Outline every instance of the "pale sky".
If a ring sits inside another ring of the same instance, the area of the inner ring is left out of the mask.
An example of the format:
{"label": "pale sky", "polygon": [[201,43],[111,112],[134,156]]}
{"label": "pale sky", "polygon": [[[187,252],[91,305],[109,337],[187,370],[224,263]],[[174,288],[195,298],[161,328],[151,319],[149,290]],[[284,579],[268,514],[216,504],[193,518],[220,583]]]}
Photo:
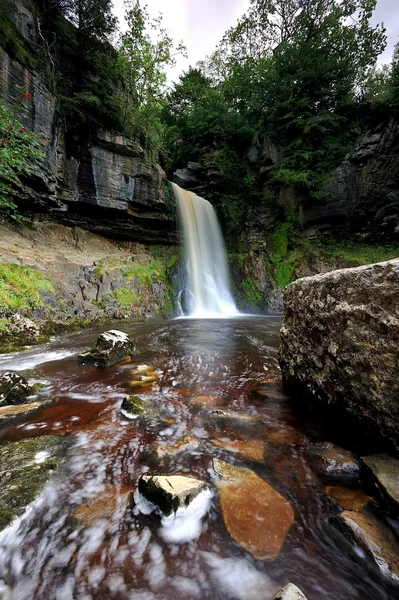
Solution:
{"label": "pale sky", "polygon": [[[176,81],[181,73],[213,51],[227,29],[236,24],[237,20],[247,9],[249,5],[249,0],[142,0],[142,4],[146,4],[150,15],[156,16],[161,12],[164,18],[164,25],[170,32],[176,43],[181,40],[186,45],[188,53],[188,59],[179,58],[176,66],[169,74],[169,81]],[[388,40],[387,48],[380,58],[379,62],[390,62],[393,48],[399,37],[399,0],[377,0],[377,7],[372,20],[373,24],[383,22],[387,30]],[[121,23],[123,22],[123,0],[114,0],[115,11]]]}

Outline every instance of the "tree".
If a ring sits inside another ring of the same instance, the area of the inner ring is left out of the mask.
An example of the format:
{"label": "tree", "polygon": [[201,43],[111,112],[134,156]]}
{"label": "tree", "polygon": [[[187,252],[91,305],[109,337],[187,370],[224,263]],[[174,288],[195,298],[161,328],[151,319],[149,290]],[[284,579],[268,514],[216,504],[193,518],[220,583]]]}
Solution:
{"label": "tree", "polygon": [[30,174],[33,168],[43,155],[37,135],[33,132],[28,130],[25,123],[28,107],[28,103],[32,97],[30,93],[22,90],[14,105],[9,107],[0,101],[0,200],[0,209],[6,210],[12,218],[19,220],[20,216],[13,198],[21,176]]}
{"label": "tree", "polygon": [[121,101],[123,113],[123,127],[132,134],[139,132],[149,144],[159,148],[161,141],[161,126],[160,119],[167,80],[166,70],[175,65],[177,55],[185,53],[185,48],[181,42],[176,47],[168,31],[163,27],[161,15],[151,21],[145,7],[141,6],[139,0],[127,2],[127,8],[125,16],[128,28],[120,37],[118,48],[118,63],[121,86]]}

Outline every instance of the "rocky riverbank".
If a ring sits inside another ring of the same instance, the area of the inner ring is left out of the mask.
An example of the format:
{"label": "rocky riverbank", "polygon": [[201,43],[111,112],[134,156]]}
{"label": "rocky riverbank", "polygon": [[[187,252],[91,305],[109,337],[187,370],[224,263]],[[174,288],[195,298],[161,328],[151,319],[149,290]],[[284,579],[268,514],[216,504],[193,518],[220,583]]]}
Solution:
{"label": "rocky riverbank", "polygon": [[18,225],[0,226],[0,348],[4,351],[46,341],[50,335],[67,330],[79,329],[107,320],[160,318],[172,315],[175,301],[174,277],[179,255],[177,247],[146,247],[140,244],[113,241],[81,229],[43,222],[34,222],[29,227]]}

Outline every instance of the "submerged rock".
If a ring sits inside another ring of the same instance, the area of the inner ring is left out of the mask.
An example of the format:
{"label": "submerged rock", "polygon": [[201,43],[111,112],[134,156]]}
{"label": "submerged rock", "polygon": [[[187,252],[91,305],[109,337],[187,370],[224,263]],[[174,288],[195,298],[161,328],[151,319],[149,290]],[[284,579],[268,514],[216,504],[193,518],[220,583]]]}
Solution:
{"label": "submerged rock", "polygon": [[96,525],[98,522],[105,521],[118,523],[127,509],[130,505],[132,500],[132,491],[130,487],[125,486],[121,488],[109,488],[97,496],[88,500],[83,504],[75,508],[70,514],[72,520],[80,524],[90,527]]}
{"label": "submerged rock", "polygon": [[397,584],[399,583],[399,544],[392,531],[383,524],[370,515],[357,512],[345,511],[337,516],[333,517],[330,521],[345,537],[350,543],[355,544],[362,549],[365,553],[373,562],[374,567],[378,570],[381,576]]}
{"label": "submerged rock", "polygon": [[382,263],[335,271],[297,280],[286,288],[284,294],[284,316],[281,334],[280,362],[285,383],[298,400],[317,408],[324,418],[338,418],[342,429],[346,427],[349,436],[354,431],[365,439],[372,435],[383,436],[394,448],[399,449],[399,384],[398,371],[399,315],[398,289],[399,281],[399,258]]}
{"label": "submerged rock", "polygon": [[274,600],[307,600],[306,597],[296,585],[290,583],[286,586],[276,595]]}
{"label": "submerged rock", "polygon": [[167,517],[177,512],[179,508],[185,508],[203,491],[208,490],[208,486],[205,482],[190,477],[177,475],[155,475],[145,474],[141,476],[138,485],[138,491],[145,499],[159,509],[159,511],[162,515]]}
{"label": "submerged rock", "polygon": [[397,504],[399,504],[399,460],[393,458],[387,455],[380,454],[366,457],[362,457],[362,461],[367,465],[374,475],[382,491],[393,501]]}
{"label": "submerged rock", "polygon": [[26,508],[40,493],[44,486],[60,463],[64,454],[64,441],[55,436],[43,436],[36,438],[31,438],[15,442],[7,442],[0,445],[0,529],[4,528],[16,517],[22,514]]}
{"label": "submerged rock", "polygon": [[352,453],[329,442],[315,443],[311,450],[311,455],[313,456],[316,470],[320,474],[330,478],[351,479],[358,479],[361,469],[360,463]]}
{"label": "submerged rock", "polygon": [[261,463],[265,463],[264,453],[265,447],[265,442],[262,440],[233,440],[222,438],[224,439],[216,439],[212,440],[212,444],[216,447],[235,453],[239,456],[246,460]]}
{"label": "submerged rock", "polygon": [[17,373],[12,371],[4,372],[0,377],[0,406],[20,404],[24,403],[28,397],[34,394],[37,388],[30,386],[26,378]]}
{"label": "submerged rock", "polygon": [[370,499],[370,497],[360,490],[347,488],[340,486],[326,486],[324,489],[325,493],[336,501],[344,510],[355,511],[355,512],[359,511],[366,506]]}
{"label": "submerged rock", "polygon": [[200,396],[195,396],[191,401],[192,405],[197,408],[205,408],[212,407],[210,408],[217,406],[219,400],[215,397],[210,395],[202,395]]}
{"label": "submerged rock", "polygon": [[127,334],[117,330],[111,330],[101,334],[89,352],[79,355],[78,359],[80,364],[85,364],[100,367],[109,367],[134,355],[137,351],[134,345]]}
{"label": "submerged rock", "polygon": [[249,469],[236,467],[218,459],[213,459],[213,468],[216,474],[221,478],[216,484],[220,499],[223,518],[227,529],[234,540],[256,558],[271,562],[276,559],[283,545],[288,532],[294,519],[294,512],[289,502],[271,486]]}
{"label": "submerged rock", "polygon": [[163,446],[159,445],[155,446],[155,452],[157,456],[161,458],[165,456],[173,456],[179,454],[183,452],[187,452],[198,448],[199,444],[199,440],[193,437],[185,436],[173,445]]}
{"label": "submerged rock", "polygon": [[259,423],[263,421],[262,417],[255,415],[251,415],[245,414],[238,412],[223,409],[219,408],[208,411],[208,414],[212,417],[217,420],[233,421],[245,425],[250,425],[255,423]]}

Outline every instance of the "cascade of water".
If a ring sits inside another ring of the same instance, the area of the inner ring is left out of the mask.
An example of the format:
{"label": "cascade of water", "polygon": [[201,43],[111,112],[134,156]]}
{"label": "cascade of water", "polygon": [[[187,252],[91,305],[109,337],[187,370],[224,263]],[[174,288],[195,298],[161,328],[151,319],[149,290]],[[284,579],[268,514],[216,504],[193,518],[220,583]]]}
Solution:
{"label": "cascade of water", "polygon": [[182,315],[200,317],[207,317],[214,316],[225,317],[238,314],[230,289],[230,281],[222,235],[215,212],[210,202],[189,191],[183,189],[172,183],[178,207],[183,232],[185,263],[185,280],[178,299]]}

